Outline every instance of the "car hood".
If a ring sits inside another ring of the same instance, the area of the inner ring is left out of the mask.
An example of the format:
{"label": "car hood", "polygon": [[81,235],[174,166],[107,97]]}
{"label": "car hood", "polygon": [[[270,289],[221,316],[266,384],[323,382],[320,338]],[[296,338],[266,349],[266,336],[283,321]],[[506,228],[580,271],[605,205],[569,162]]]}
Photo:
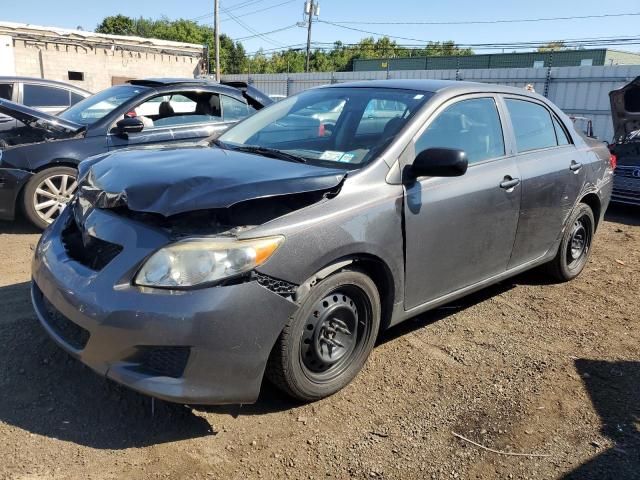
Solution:
{"label": "car hood", "polygon": [[80,124],[75,123],[20,104],[6,100],[0,98],[0,113],[1,113],[16,119],[25,124],[30,126],[38,122],[40,127],[57,132],[64,131],[74,134],[85,128],[85,126]]}
{"label": "car hood", "polygon": [[624,141],[628,134],[634,131],[640,130],[640,77],[636,77],[633,81],[622,87],[609,93],[614,131],[614,142],[619,142]]}
{"label": "car hood", "polygon": [[129,150],[95,157],[82,163],[80,170],[81,181],[78,196],[98,208],[109,209],[124,207],[136,212],[155,213],[166,217],[199,210],[226,208],[245,201],[262,198],[328,190],[338,187],[347,174],[346,170],[325,168],[210,147],[192,147],[148,150]]}

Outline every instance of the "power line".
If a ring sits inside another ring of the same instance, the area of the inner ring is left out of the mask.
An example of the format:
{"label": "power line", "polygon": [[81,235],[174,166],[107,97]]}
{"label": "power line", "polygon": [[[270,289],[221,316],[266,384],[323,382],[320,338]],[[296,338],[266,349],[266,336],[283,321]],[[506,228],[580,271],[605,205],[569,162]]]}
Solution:
{"label": "power line", "polygon": [[255,4],[263,2],[265,0],[248,0],[241,2],[225,7],[227,11],[235,11]]}
{"label": "power line", "polygon": [[424,40],[406,37],[399,36],[383,33],[375,32],[348,26],[335,23],[330,21],[324,20],[317,20],[317,22],[334,26],[340,28],[348,30],[355,31],[372,35],[387,37],[392,38],[396,38],[402,40],[421,42],[428,43],[428,41]]}
{"label": "power line", "polygon": [[[235,15],[236,18],[241,18],[264,12],[273,9],[299,1],[297,0],[288,0],[283,2],[253,11]],[[209,13],[196,17],[192,18],[191,21],[197,21],[205,19],[211,17],[213,17],[213,13]],[[224,18],[220,21],[225,22],[231,20],[231,18]]]}
{"label": "power line", "polygon": [[[580,38],[569,39],[565,40],[565,46],[576,47],[586,47],[620,45],[640,45],[640,36],[631,36],[611,37],[602,37]],[[536,41],[524,41],[481,43],[455,44],[456,47],[475,48],[490,50],[515,49],[530,49],[547,45],[551,41],[547,40],[540,40]],[[421,44],[395,44],[392,46],[386,45],[350,43],[343,43],[339,46],[348,50],[379,50],[392,51],[395,49],[424,50],[425,45]],[[247,55],[254,55],[258,53],[273,54],[284,52],[293,49],[302,49],[305,44],[295,44],[286,46],[279,48],[263,49],[247,53]],[[312,42],[314,50],[327,51],[331,51],[336,49],[335,42]]]}
{"label": "power line", "polygon": [[[370,31],[338,24],[324,20],[318,20],[318,22],[331,25],[339,28],[356,31],[372,35],[416,42],[428,44],[432,41],[420,39],[405,37],[384,33]],[[501,48],[509,48],[514,46],[522,48],[526,48],[527,45],[538,45],[541,43],[536,41],[537,42],[505,42],[503,43],[495,42],[483,44],[455,44],[459,47],[475,47],[479,48],[487,46]],[[564,46],[569,46],[568,41],[564,41]],[[549,43],[551,41],[545,41],[545,43]],[[618,44],[624,44],[622,43],[615,43]]]}
{"label": "power line", "polygon": [[258,37],[263,37],[261,36],[277,33],[288,30],[298,27],[298,25],[297,24],[294,24],[274,30],[266,32],[257,33],[255,34],[250,36],[240,37],[233,39],[235,41],[239,41],[246,40]]}
{"label": "power line", "polygon": [[603,14],[595,15],[556,17],[550,17],[519,19],[477,20],[467,21],[331,21],[326,23],[346,25],[461,25],[484,24],[507,23],[523,23],[551,21],[574,20],[615,17],[632,16],[640,16],[640,12],[633,12],[631,13]]}
{"label": "power line", "polygon": [[221,6],[220,9],[225,13],[231,17],[235,22],[246,30],[270,44],[281,48],[284,47],[282,43],[274,41],[265,36],[265,35],[258,32],[244,23],[231,13],[225,8]]}

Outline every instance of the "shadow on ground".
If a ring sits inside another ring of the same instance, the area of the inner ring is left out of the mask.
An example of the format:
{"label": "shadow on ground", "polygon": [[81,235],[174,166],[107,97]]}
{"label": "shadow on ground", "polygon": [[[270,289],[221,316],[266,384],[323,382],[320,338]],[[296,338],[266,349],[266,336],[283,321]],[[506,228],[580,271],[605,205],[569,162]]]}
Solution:
{"label": "shadow on ground", "polygon": [[619,223],[631,226],[640,226],[640,206],[636,206],[620,204],[611,204],[607,210],[605,216],[605,220],[607,221]]}
{"label": "shadow on ground", "polygon": [[0,234],[39,234],[40,232],[37,228],[32,225],[24,218],[19,217],[12,221],[0,221]]}
{"label": "shadow on ground", "polygon": [[594,407],[602,422],[601,433],[612,441],[614,446],[579,467],[564,477],[563,480],[607,480],[640,479],[640,362],[632,361],[624,361],[612,362],[595,360],[577,359],[575,363],[576,369],[581,376]]}
{"label": "shadow on ground", "polygon": [[101,449],[123,449],[212,435],[213,431],[208,422],[187,407],[156,401],[153,416],[151,399],[121,387],[98,375],[69,356],[48,338],[32,311],[29,296],[29,282],[0,288],[0,303],[2,310],[0,317],[0,390],[0,421],[32,433]]}

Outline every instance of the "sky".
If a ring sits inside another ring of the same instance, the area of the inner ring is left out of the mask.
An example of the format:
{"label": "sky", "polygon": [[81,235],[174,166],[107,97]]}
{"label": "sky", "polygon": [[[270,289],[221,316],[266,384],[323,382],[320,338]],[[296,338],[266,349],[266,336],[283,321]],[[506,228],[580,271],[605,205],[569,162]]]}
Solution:
{"label": "sky", "polygon": [[[398,43],[417,44],[421,42],[452,40],[461,44],[534,41],[621,36],[637,36],[640,44],[640,15],[631,17],[628,13],[640,13],[640,0],[612,0],[597,2],[586,0],[537,0],[530,2],[503,0],[488,2],[469,0],[428,2],[424,0],[373,0],[363,1],[341,0],[320,0],[320,20],[332,22],[449,22],[486,21],[598,15],[626,15],[614,17],[515,23],[494,23],[454,25],[405,25],[347,24],[348,27],[416,40],[396,39]],[[85,30],[93,30],[105,16],[121,14],[133,17],[158,17],[197,19],[202,23],[213,23],[213,0],[138,0],[125,2],[111,1],[101,2],[81,0],[25,0],[15,1],[3,0],[0,20],[69,28],[81,27]],[[306,29],[294,25],[302,20],[304,0],[221,0],[221,31],[234,39],[254,36],[242,41],[247,52],[306,43]],[[339,39],[345,43],[356,42],[369,34],[348,29],[325,23],[316,23],[313,27],[313,41],[331,43]],[[610,46],[619,50],[640,51],[639,45]],[[255,33],[270,32],[291,27],[262,37],[255,37]]]}

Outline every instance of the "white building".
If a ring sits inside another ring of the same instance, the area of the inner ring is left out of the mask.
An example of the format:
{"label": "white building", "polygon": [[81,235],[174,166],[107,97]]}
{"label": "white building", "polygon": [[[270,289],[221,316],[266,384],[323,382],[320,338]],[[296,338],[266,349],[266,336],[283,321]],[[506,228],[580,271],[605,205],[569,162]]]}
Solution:
{"label": "white building", "polygon": [[201,45],[135,37],[109,35],[90,32],[7,22],[0,22],[0,75],[11,75],[35,77],[68,82],[90,91],[96,92],[129,79],[155,77],[192,77],[201,74],[203,49]]}

